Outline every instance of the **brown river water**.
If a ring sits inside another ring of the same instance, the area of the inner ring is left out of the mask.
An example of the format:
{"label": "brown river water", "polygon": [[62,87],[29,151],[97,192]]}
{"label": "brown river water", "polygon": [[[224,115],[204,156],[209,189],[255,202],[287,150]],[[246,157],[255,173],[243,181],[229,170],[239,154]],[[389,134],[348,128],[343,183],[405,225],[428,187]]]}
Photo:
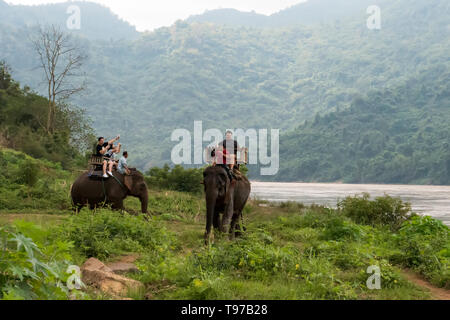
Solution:
{"label": "brown river water", "polygon": [[289,183],[267,182],[258,182],[252,181],[252,198],[277,202],[286,201],[292,201],[301,202],[307,205],[312,204],[324,205],[335,208],[338,201],[343,199],[347,196],[359,195],[365,192],[369,193],[372,197],[382,196],[387,194],[393,197],[399,197],[403,200],[411,203],[413,211],[420,214],[428,215],[441,220],[446,224],[450,226],[450,186],[428,186],[406,185],[382,185],[360,184],[356,185],[348,184],[314,183]]}

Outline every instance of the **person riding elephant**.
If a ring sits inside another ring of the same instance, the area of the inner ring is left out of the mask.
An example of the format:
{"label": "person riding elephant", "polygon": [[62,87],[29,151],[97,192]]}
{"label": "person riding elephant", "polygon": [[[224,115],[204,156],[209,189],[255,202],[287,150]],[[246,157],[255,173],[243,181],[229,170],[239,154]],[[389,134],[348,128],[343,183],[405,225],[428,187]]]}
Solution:
{"label": "person riding elephant", "polygon": [[225,164],[232,170],[236,167],[237,169],[236,162],[237,156],[237,152],[239,148],[239,145],[237,141],[233,139],[233,132],[231,131],[227,131],[226,133],[226,137],[223,141],[219,143],[219,148],[221,148],[224,153],[226,160]]}
{"label": "person riding elephant", "polygon": [[103,178],[107,178],[109,177],[107,173],[106,174],[108,164],[112,161],[110,159],[112,154],[108,151],[113,148],[113,144],[120,139],[120,135],[117,136],[117,137],[107,142],[106,143],[104,137],[99,137],[98,139],[98,143],[96,147],[96,156],[103,157],[102,165],[103,173]]}
{"label": "person riding elephant", "polygon": [[89,205],[90,209],[107,204],[111,204],[113,209],[120,210],[124,210],[123,201],[127,196],[131,196],[139,198],[141,203],[141,209],[142,213],[148,213],[148,189],[142,173],[134,169],[130,169],[130,175],[123,175],[116,171],[110,179],[104,180],[94,180],[90,178],[87,172],[80,175],[74,183],[71,189],[71,196],[74,207],[78,212],[84,205]]}
{"label": "person riding elephant", "polygon": [[[206,222],[205,241],[208,242],[211,240],[211,235],[212,227],[226,233],[230,233],[231,240],[237,235],[240,228],[238,224],[239,220],[242,216],[242,212],[250,195],[251,187],[250,183],[244,175],[238,180],[234,179],[232,183],[224,166],[210,166],[203,171],[203,180],[206,204]],[[219,218],[222,213],[222,220]]]}

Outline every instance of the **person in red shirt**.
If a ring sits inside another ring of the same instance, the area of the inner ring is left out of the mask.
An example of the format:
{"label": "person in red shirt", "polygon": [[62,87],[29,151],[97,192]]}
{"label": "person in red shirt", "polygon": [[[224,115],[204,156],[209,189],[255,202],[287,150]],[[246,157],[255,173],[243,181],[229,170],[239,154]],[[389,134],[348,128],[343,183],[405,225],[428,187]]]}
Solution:
{"label": "person in red shirt", "polygon": [[233,139],[233,134],[231,131],[227,131],[226,134],[226,139],[221,142],[218,147],[225,151],[226,159],[227,160],[224,160],[223,164],[227,164],[231,171],[232,170],[233,170],[235,166],[237,157],[237,151],[239,147],[239,145],[237,141]]}

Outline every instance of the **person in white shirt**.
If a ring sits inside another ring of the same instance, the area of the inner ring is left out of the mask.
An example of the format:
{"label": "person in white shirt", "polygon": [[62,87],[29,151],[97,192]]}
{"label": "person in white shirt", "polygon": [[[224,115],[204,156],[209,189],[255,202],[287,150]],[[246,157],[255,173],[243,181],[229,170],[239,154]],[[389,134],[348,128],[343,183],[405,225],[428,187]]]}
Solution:
{"label": "person in white shirt", "polygon": [[124,175],[126,174],[130,174],[130,171],[127,164],[128,152],[124,150],[123,155],[120,159],[118,165],[118,172]]}

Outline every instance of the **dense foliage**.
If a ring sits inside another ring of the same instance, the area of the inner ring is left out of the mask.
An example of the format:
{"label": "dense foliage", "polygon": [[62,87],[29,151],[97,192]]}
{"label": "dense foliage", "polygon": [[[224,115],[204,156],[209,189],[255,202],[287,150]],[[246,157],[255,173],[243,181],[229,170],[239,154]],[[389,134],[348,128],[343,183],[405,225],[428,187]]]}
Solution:
{"label": "dense foliage", "polygon": [[133,39],[139,35],[135,28],[128,23],[122,20],[116,15],[112,13],[110,9],[97,3],[80,1],[70,1],[70,3],[56,3],[41,5],[8,5],[5,1],[0,0],[0,20],[3,24],[7,24],[14,29],[41,23],[54,24],[65,28],[70,17],[73,17],[76,11],[68,10],[70,6],[75,6],[79,8],[80,12],[80,29],[74,28],[70,31],[71,33],[97,41],[102,40],[106,41],[122,39]]}
{"label": "dense foliage", "polygon": [[13,226],[5,227],[0,227],[0,300],[63,300],[76,297],[81,298],[82,294],[76,290],[69,290],[68,285],[69,278],[72,274],[67,271],[71,263],[71,251],[73,247],[73,243],[60,240],[48,243],[48,232],[28,223],[19,220]]}
{"label": "dense foliage", "polygon": [[[81,44],[90,60],[85,64],[91,90],[77,100],[94,119],[94,126],[100,135],[121,133],[124,146],[137,166],[146,168],[169,162],[171,150],[174,144],[170,139],[172,131],[177,128],[192,129],[194,120],[203,120],[204,128],[280,128],[282,134],[301,125],[305,120],[312,121],[317,112],[321,115],[334,111],[347,109],[358,94],[374,90],[381,93],[384,88],[393,88],[418,74],[431,70],[429,85],[438,88],[441,72],[448,65],[449,38],[447,33],[448,9],[446,0],[415,1],[405,0],[394,1],[384,0],[379,3],[382,10],[382,30],[370,30],[366,28],[367,13],[363,10],[354,15],[309,26],[290,26],[283,28],[249,28],[179,22],[170,27],[143,34],[135,41],[128,40],[107,43],[82,40]],[[1,43],[0,54],[13,66],[18,79],[37,86],[41,78],[39,73],[29,71],[35,66],[33,53],[27,45],[26,39],[30,29],[5,27],[0,28]],[[295,149],[292,155],[283,154],[280,163],[296,160],[311,161],[302,149]],[[423,111],[433,115],[433,96],[425,94],[421,97]],[[427,126],[435,128],[440,125],[441,115],[431,118]],[[391,170],[384,182],[402,181],[402,177],[393,176]],[[407,133],[408,127],[398,125],[397,133]],[[396,98],[405,99],[409,92],[399,92]],[[346,137],[340,137],[339,144],[347,144]],[[430,154],[425,147],[420,146],[422,154]],[[376,97],[371,97],[369,103],[376,106]],[[302,178],[301,174],[295,173],[289,177]],[[287,180],[286,173],[282,173],[279,178]],[[280,141],[289,140],[287,136],[282,136]],[[391,165],[388,158],[382,164]],[[334,180],[327,174],[323,179]],[[321,151],[320,155],[324,157],[328,154]],[[299,167],[293,163],[294,172]],[[443,104],[441,113],[446,112]],[[328,142],[328,137],[320,136]],[[419,179],[425,177],[422,172]]]}
{"label": "dense foliage", "polygon": [[336,112],[323,116],[317,115],[315,120],[301,126],[281,140],[280,147],[281,168],[279,175],[273,179],[313,181],[337,181],[363,183],[419,183],[450,184],[450,151],[449,147],[450,129],[450,70],[448,65],[443,64],[408,81],[403,85],[378,92],[371,92],[354,100],[351,107],[347,110]]}
{"label": "dense foliage", "polygon": [[162,168],[154,167],[149,170],[146,174],[147,175],[146,182],[152,188],[157,188],[182,192],[199,193],[204,189],[201,184],[203,177],[203,169],[192,168],[186,169],[179,165],[172,168],[166,164]]}
{"label": "dense foliage", "polygon": [[23,153],[0,147],[0,165],[2,169],[0,172],[0,210],[33,209],[44,209],[63,210],[71,208],[71,201],[69,195],[70,187],[74,177],[70,172],[63,170],[60,164],[56,164],[45,160],[37,160]]}
{"label": "dense foliage", "polygon": [[36,158],[41,158],[60,163],[66,168],[74,167],[77,163],[84,160],[80,153],[85,150],[88,142],[92,138],[91,129],[82,110],[68,105],[62,102],[57,105],[55,112],[55,129],[53,134],[47,134],[44,125],[48,112],[48,100],[34,92],[27,85],[22,89],[19,83],[13,79],[9,68],[4,62],[0,62],[0,145],[22,151]]}
{"label": "dense foliage", "polygon": [[385,225],[388,226],[395,231],[401,227],[405,221],[410,219],[414,215],[411,210],[411,205],[402,201],[400,198],[393,198],[387,195],[383,197],[378,197],[371,202],[369,194],[363,194],[362,196],[348,197],[338,203],[338,207],[342,213],[350,218],[357,223],[375,226]]}
{"label": "dense foliage", "polygon": [[205,23],[205,22],[222,25],[265,28],[284,27],[289,27],[295,25],[304,25],[326,23],[339,19],[345,18],[365,12],[368,6],[372,5],[380,1],[368,0],[347,0],[343,1],[331,0],[310,0],[292,6],[268,16],[254,12],[243,12],[233,9],[219,9],[208,11],[200,15],[193,15],[186,20],[191,23],[198,22]]}
{"label": "dense foliage", "polygon": [[167,249],[173,239],[166,233],[164,228],[160,224],[155,221],[148,221],[144,216],[134,217],[127,214],[123,214],[109,210],[97,210],[95,214],[87,210],[83,210],[78,214],[73,216],[64,223],[55,231],[57,238],[72,242],[79,252],[84,257],[95,257],[99,259],[107,258],[113,255],[118,255],[122,253],[151,251],[156,252],[161,248]]}
{"label": "dense foliage", "polygon": [[[408,266],[420,272],[437,285],[446,287],[450,286],[448,249],[449,239],[447,234],[449,229],[439,221],[426,217],[415,217],[403,223],[402,229],[397,234],[390,231],[389,225],[367,226],[358,224],[336,211],[321,207],[307,208],[301,205],[287,204],[262,210],[252,204],[245,210],[251,217],[245,235],[233,243],[220,238],[207,248],[201,246],[201,237],[194,236],[186,223],[179,237],[190,249],[186,257],[176,247],[159,255],[145,255],[141,260],[139,266],[144,273],[135,277],[150,284],[154,294],[159,298],[192,299],[354,299],[358,297],[391,299],[401,295],[404,299],[415,290],[405,281],[399,267]],[[382,290],[367,290],[366,283],[368,276],[366,270],[371,265],[380,266]],[[384,207],[380,198],[379,202],[372,203],[378,212],[382,212]],[[418,237],[413,245],[408,242],[411,237]],[[419,229],[427,230],[427,239]],[[438,261],[430,264],[432,258]]]}
{"label": "dense foliage", "polygon": [[440,221],[427,216],[423,217],[417,216],[404,224],[400,230],[396,242],[402,252],[392,257],[393,262],[399,261],[408,267],[414,268],[433,281],[436,285],[450,289],[450,229]]}
{"label": "dense foliage", "polygon": [[[149,195],[149,208],[154,217],[136,216],[104,209],[93,211],[84,210],[73,216],[60,215],[55,219],[43,218],[46,227],[36,228],[28,223],[16,222],[16,227],[3,228],[11,239],[19,238],[32,248],[34,242],[42,255],[36,251],[32,254],[44,265],[36,269],[40,286],[35,285],[33,276],[20,278],[10,266],[17,265],[25,276],[30,268],[26,261],[18,262],[28,254],[24,247],[17,252],[9,251],[11,264],[0,264],[0,282],[4,299],[66,299],[69,292],[62,286],[68,274],[62,273],[70,260],[80,265],[90,256],[102,259],[110,259],[123,254],[138,253],[140,258],[137,264],[140,272],[129,276],[146,283],[147,295],[159,299],[416,299],[427,298],[427,294],[404,279],[402,268],[407,267],[421,273],[435,285],[450,288],[449,261],[449,229],[441,222],[429,217],[410,216],[407,204],[388,196],[370,200],[369,196],[348,198],[341,202],[338,210],[315,206],[309,207],[293,202],[273,204],[251,201],[245,209],[243,223],[247,228],[242,237],[232,242],[218,233],[212,245],[205,247],[203,238],[205,209],[203,197],[195,194],[153,189]],[[372,265],[380,266],[382,290],[369,290],[366,285],[367,267]],[[139,200],[128,199],[126,206],[129,212],[139,211]],[[0,214],[0,226],[5,219],[9,225],[9,214]],[[48,208],[42,210],[52,210],[53,204],[47,203]],[[87,291],[92,298],[97,296],[91,291]],[[50,198],[48,193],[41,198]],[[368,221],[363,215],[368,212]]]}

